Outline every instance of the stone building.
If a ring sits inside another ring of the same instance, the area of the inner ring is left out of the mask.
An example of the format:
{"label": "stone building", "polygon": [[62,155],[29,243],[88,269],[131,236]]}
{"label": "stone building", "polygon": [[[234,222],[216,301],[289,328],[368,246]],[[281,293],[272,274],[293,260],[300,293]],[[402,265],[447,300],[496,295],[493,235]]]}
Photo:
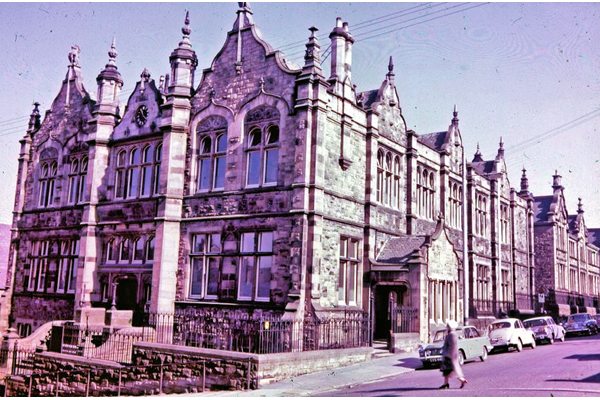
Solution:
{"label": "stone building", "polygon": [[583,205],[580,198],[576,215],[568,215],[563,188],[560,176],[557,171],[553,177],[553,194],[548,196],[534,196],[535,222],[536,282],[536,292],[544,296],[544,302],[538,306],[558,317],[562,317],[578,312],[587,312],[593,315],[600,311],[598,301],[600,238],[600,229],[588,229],[585,223]]}
{"label": "stone building", "polygon": [[[359,93],[352,80],[352,50],[355,42],[347,24],[338,19],[329,36],[331,47],[330,73],[323,71],[317,29],[311,27],[302,68],[294,64],[260,38],[248,3],[241,3],[232,29],[212,63],[197,59],[190,40],[191,29],[186,15],[182,41],[170,55],[171,71],[157,83],[145,69],[125,105],[117,100],[124,81],[117,68],[115,43],[109,51],[109,61],[98,76],[96,101],[83,87],[77,46],[73,46],[67,73],[55,101],[42,119],[36,104],[26,136],[21,140],[9,275],[12,304],[2,309],[4,321],[20,327],[22,333],[53,319],[82,319],[82,310],[103,309],[134,310],[134,324],[145,311],[167,313],[189,308],[210,310],[229,309],[256,314],[282,314],[291,318],[335,315],[364,310],[373,317],[375,337],[407,333],[426,341],[431,329],[447,320],[484,319],[515,308],[529,310],[536,276],[533,259],[533,199],[526,189],[516,192],[508,182],[502,142],[494,160],[485,161],[478,150],[472,162],[466,163],[456,108],[447,130],[421,135],[407,129],[396,85],[392,59],[380,88]],[[198,83],[192,80],[199,64],[208,65]]]}

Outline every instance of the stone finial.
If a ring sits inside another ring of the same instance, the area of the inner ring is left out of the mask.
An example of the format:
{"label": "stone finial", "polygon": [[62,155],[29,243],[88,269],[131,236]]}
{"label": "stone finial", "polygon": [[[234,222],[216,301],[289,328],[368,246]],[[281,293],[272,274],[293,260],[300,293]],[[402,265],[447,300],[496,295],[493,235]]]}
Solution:
{"label": "stone finial", "polygon": [[31,131],[38,129],[40,125],[40,116],[39,107],[40,103],[36,102],[34,104],[34,108],[32,111],[28,125],[28,130]]}
{"label": "stone finial", "polygon": [[165,76],[163,75],[161,75],[159,79],[159,90],[162,94],[164,90],[165,79]]}
{"label": "stone finial", "polygon": [[[455,126],[457,126],[459,121],[458,117],[458,113],[456,103],[454,106],[453,115],[452,124]],[[479,150],[479,144],[478,146],[478,152]]]}
{"label": "stone finial", "polygon": [[477,144],[477,149],[473,159],[472,162],[479,162],[483,161],[482,154],[481,154],[479,142]]}
{"label": "stone finial", "polygon": [[81,50],[80,50],[79,46],[75,44],[75,45],[71,46],[71,50],[68,55],[69,62],[71,67],[79,67],[79,54]]}
{"label": "stone finial", "polygon": [[528,191],[528,179],[526,174],[526,170],[524,166],[523,167],[522,171],[521,184],[521,193],[524,193]]}
{"label": "stone finial", "polygon": [[555,189],[559,189],[563,187],[562,186],[561,182],[562,176],[558,174],[557,170],[555,170],[555,175],[553,175],[553,183],[552,187]]}
{"label": "stone finial", "polygon": [[109,61],[108,64],[109,65],[115,66],[115,60],[118,55],[117,51],[116,50],[116,36],[113,36],[113,40],[111,46],[111,48],[108,53],[109,57]]}
{"label": "stone finial", "polygon": [[584,213],[582,201],[582,198],[578,198],[578,211],[577,209],[578,214]]}
{"label": "stone finial", "polygon": [[150,76],[150,74],[146,68],[145,67],[140,76],[141,77],[140,86],[140,92],[143,94],[146,88],[146,82],[149,82],[151,74]]}
{"label": "stone finial", "polygon": [[317,38],[316,33],[319,29],[313,26],[309,30],[311,33],[308,41],[305,46],[306,48],[304,59],[305,59],[305,67],[310,67],[314,66],[320,62],[320,45]]}
{"label": "stone finial", "polygon": [[395,75],[393,71],[394,70],[394,66],[392,56],[390,56],[389,61],[388,68],[388,72],[386,76],[388,81],[393,84]]}
{"label": "stone finial", "polygon": [[191,48],[191,43],[189,37],[192,31],[190,27],[190,24],[189,11],[186,11],[186,15],[184,21],[184,25],[181,30],[183,34],[183,38],[179,45],[180,48],[185,48],[187,49]]}
{"label": "stone finial", "polygon": [[504,145],[502,137],[500,137],[499,147],[496,159],[504,158],[504,149],[503,145]]}

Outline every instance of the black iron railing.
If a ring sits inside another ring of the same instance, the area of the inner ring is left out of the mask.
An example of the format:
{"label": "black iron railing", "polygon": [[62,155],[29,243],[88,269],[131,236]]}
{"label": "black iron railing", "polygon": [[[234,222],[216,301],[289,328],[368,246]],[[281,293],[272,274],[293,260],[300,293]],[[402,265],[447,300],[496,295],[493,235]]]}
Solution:
{"label": "black iron railing", "polygon": [[[371,322],[365,312],[342,312],[338,315],[327,318],[308,316],[301,320],[291,320],[275,314],[254,316],[239,312],[208,312],[190,309],[164,314],[149,314],[145,316],[145,326],[115,330],[111,328],[95,328],[74,323],[53,328],[48,347],[58,352],[125,363],[130,363],[133,344],[140,341],[260,354],[282,353],[315,350],[369,346],[371,335]],[[414,315],[406,311],[402,328],[415,330]]]}
{"label": "black iron railing", "polygon": [[393,307],[390,314],[391,316],[391,329],[393,333],[410,333],[419,332],[418,320],[419,312],[419,308],[399,307]]}
{"label": "black iron railing", "polygon": [[488,299],[473,299],[473,305],[476,310],[478,315],[492,315],[493,313],[493,304],[492,300]]}

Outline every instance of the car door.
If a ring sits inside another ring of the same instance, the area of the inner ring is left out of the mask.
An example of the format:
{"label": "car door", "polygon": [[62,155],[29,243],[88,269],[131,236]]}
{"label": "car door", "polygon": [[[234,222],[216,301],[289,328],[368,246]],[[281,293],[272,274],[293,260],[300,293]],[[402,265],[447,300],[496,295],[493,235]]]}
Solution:
{"label": "car door", "polygon": [[464,337],[461,341],[459,347],[462,348],[465,354],[465,358],[468,359],[472,358],[476,356],[474,353],[473,337],[472,328],[468,327],[464,327],[466,328],[463,328]]}
{"label": "car door", "polygon": [[521,340],[522,344],[525,345],[531,342],[531,339],[528,339],[526,334],[526,330],[519,319],[514,321],[514,325],[515,331],[516,331],[518,336]]}

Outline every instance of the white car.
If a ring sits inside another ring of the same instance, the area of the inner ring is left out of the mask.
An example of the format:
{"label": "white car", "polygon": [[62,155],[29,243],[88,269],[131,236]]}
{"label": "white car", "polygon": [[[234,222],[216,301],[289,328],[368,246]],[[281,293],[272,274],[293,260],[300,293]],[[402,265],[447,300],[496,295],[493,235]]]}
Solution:
{"label": "white car", "polygon": [[536,346],[536,342],[534,333],[527,330],[519,319],[510,318],[496,320],[489,327],[489,336],[491,344],[494,346],[494,350],[507,348],[505,349],[509,350],[514,347],[518,352],[521,352],[524,346],[530,346],[533,350]]}
{"label": "white car", "polygon": [[550,344],[553,344],[556,339],[564,342],[566,333],[564,327],[561,326],[555,323],[552,317],[546,316],[537,317],[524,320],[523,323],[526,328],[534,333],[537,342],[546,341]]}

